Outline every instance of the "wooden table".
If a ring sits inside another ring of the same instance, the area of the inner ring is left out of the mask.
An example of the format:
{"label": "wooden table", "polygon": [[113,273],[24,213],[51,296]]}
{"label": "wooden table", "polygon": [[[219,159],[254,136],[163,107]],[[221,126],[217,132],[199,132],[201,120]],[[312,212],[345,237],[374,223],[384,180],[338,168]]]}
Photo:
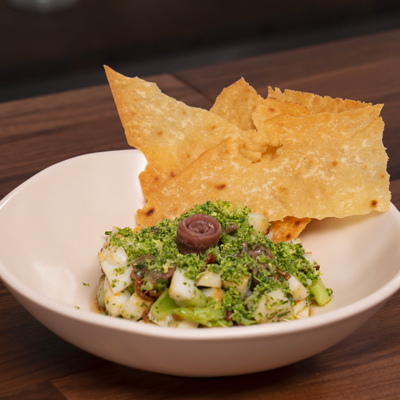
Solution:
{"label": "wooden table", "polygon": [[[207,379],[196,379],[166,376],[131,369],[108,362],[78,349],[51,333],[28,314],[15,300],[0,281],[0,399],[161,399],[165,398],[198,399],[400,399],[400,292],[393,296],[382,311],[344,341],[318,355],[304,361],[275,370],[245,376]],[[261,56],[228,63],[145,78],[157,82],[164,92],[193,106],[209,108],[220,90],[242,76],[262,95],[266,96],[268,85],[328,95],[385,104],[382,114],[386,124],[384,140],[390,159],[388,167],[392,179],[391,186],[394,204],[400,207],[400,158],[397,154],[400,150],[400,29],[368,36]],[[109,88],[105,83],[103,86],[0,104],[0,198],[37,172],[57,162],[86,153],[128,148]]]}

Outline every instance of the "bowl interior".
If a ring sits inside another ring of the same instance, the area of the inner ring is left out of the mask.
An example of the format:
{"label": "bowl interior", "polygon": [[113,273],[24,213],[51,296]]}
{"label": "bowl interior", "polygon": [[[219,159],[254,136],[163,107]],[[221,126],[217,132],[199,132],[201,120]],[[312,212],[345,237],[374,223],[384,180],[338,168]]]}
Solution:
{"label": "bowl interior", "polygon": [[[136,150],[124,150],[80,156],[55,165],[34,176],[1,201],[0,209],[0,274],[11,276],[19,285],[16,290],[23,291],[26,287],[60,303],[86,311],[91,311],[91,303],[100,273],[97,255],[105,239],[104,232],[115,227],[135,226],[135,211],[145,203],[137,176],[147,164],[144,156]],[[325,284],[334,290],[333,300],[327,307],[313,309],[315,314],[324,313],[336,308],[344,307],[364,298],[379,289],[399,274],[400,252],[398,241],[400,234],[400,216],[393,204],[389,212],[381,214],[373,212],[369,215],[340,219],[328,219],[312,222],[301,236],[306,251],[311,251],[321,267]]]}

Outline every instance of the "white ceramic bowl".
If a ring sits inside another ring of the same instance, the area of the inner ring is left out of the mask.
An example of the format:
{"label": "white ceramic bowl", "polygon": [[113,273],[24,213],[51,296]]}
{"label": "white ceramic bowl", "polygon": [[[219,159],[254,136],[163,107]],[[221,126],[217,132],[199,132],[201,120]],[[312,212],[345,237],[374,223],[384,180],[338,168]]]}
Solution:
{"label": "white ceramic bowl", "polygon": [[0,276],[10,291],[29,312],[43,324],[62,338],[91,353],[120,364],[151,371],[186,376],[219,376],[250,373],[279,367],[313,356],[342,340],[378,311],[400,287],[400,214],[393,205],[388,213],[311,222],[302,236],[304,247],[313,253],[316,260],[320,263],[325,284],[334,290],[333,300],[328,306],[318,309],[316,315],[306,320],[246,327],[187,330],[178,330],[107,317],[91,311],[91,303],[100,273],[97,256],[105,238],[104,232],[114,227],[135,226],[135,210],[143,205],[143,198],[137,176],[147,163],[143,156],[134,149],[85,155],[59,163],[41,172],[20,186],[2,200],[0,204]]}

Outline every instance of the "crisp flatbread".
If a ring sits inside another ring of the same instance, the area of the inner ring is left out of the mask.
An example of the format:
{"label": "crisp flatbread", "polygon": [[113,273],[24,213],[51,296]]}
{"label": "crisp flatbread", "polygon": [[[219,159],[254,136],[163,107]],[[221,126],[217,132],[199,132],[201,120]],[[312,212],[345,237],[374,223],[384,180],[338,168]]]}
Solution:
{"label": "crisp flatbread", "polygon": [[366,103],[359,101],[351,100],[347,100],[339,98],[332,98],[328,96],[321,96],[310,93],[290,90],[284,90],[284,93],[278,88],[273,89],[269,86],[268,98],[274,98],[283,102],[294,103],[301,105],[307,108],[315,114],[323,112],[340,113],[352,109],[357,109],[367,107],[373,105],[370,103]]}
{"label": "crisp flatbread", "polygon": [[272,240],[274,243],[292,240],[297,238],[311,220],[311,218],[297,218],[288,216],[281,221],[275,221],[271,222],[270,232],[272,232]]}
{"label": "crisp flatbread", "polygon": [[250,130],[254,130],[255,126],[252,118],[252,114],[258,106],[265,100],[257,93],[255,89],[248,84],[243,78],[242,78],[228,87],[224,88],[216,100],[210,111],[220,116],[244,131]]}
{"label": "crisp flatbread", "polygon": [[[293,116],[302,116],[314,113],[304,106],[294,103],[286,102],[272,98],[264,99],[242,78],[222,91],[210,111],[216,113],[244,130],[256,128],[258,130],[263,131],[265,122],[269,119],[281,114],[287,114]],[[280,221],[271,221],[270,231],[273,242],[284,241],[297,238],[311,220],[310,218],[305,218],[299,219],[289,216]],[[270,132],[270,141],[272,146],[279,146],[279,138],[276,132]],[[271,155],[275,153],[274,149],[270,150]]]}
{"label": "crisp flatbread", "polygon": [[107,76],[128,143],[142,152],[147,160],[146,168],[139,177],[143,193],[146,198],[170,179],[177,175],[201,155],[206,150],[232,135],[241,134],[241,130],[223,118],[206,110],[189,106],[162,93],[155,83],[151,83],[137,78],[129,78],[117,73],[108,67],[105,68]]}
{"label": "crisp flatbread", "polygon": [[[229,200],[234,206],[240,202],[246,205],[254,212],[263,214],[271,221],[278,221],[286,217],[322,219],[328,217],[343,217],[377,211],[387,211],[390,205],[389,176],[386,171],[387,157],[382,141],[384,124],[380,117],[381,105],[375,105],[334,114],[323,113],[301,117],[293,117],[283,114],[270,119],[265,129],[277,132],[282,143],[273,156],[260,148],[261,155],[258,160],[248,157],[243,149],[252,148],[255,155],[255,148],[263,133],[259,132],[257,142],[251,142],[250,137],[242,135],[229,138],[205,152],[194,162],[177,176],[151,195],[143,209],[137,212],[137,222],[143,226],[156,224],[163,218],[173,219],[194,206],[209,200]],[[265,139],[264,144],[270,140]]]}
{"label": "crisp flatbread", "polygon": [[[263,99],[242,77],[241,79],[224,89],[217,98],[215,103],[210,111],[215,113],[244,130],[253,129],[264,130],[264,124],[266,120],[284,113],[294,116],[310,115],[313,112],[301,105],[282,101],[272,98]],[[273,242],[293,239],[297,237],[311,220],[310,218],[299,219],[292,217],[287,217],[280,221],[271,221],[270,231]],[[271,145],[275,147],[279,145],[279,137],[271,132],[272,137],[270,136]],[[267,150],[273,155],[276,149]]]}
{"label": "crisp flatbread", "polygon": [[264,100],[256,107],[252,113],[252,118],[255,126],[257,130],[261,130],[263,122],[268,119],[272,118],[281,114],[287,114],[291,116],[296,117],[304,116],[314,114],[311,110],[304,106],[297,103],[291,103],[276,99],[272,98],[268,98]]}
{"label": "crisp flatbread", "polygon": [[285,114],[290,116],[297,117],[309,115],[314,113],[300,104],[292,103],[288,103],[272,98],[268,98],[259,104],[252,114],[252,118],[257,131],[261,131],[268,135],[271,145],[276,147],[280,146],[281,143],[278,130],[270,129],[269,120],[279,115]]}
{"label": "crisp flatbread", "polygon": [[[258,130],[264,130],[264,124],[269,119],[281,114],[286,114],[297,117],[323,112],[333,112],[337,113],[356,108],[362,108],[373,104],[350,100],[334,99],[328,96],[323,97],[309,93],[305,93],[291,90],[286,90],[282,93],[280,89],[275,89],[269,88],[269,95],[267,99],[263,100],[249,84],[243,78],[229,87],[224,89],[217,99],[215,104],[210,110],[225,118],[229,121],[245,129],[251,129],[255,127]],[[310,218],[296,218],[288,216],[281,221],[271,221],[271,226],[270,231],[273,235],[273,241],[280,241],[289,240],[297,237],[311,220]],[[271,142],[278,146],[279,144],[279,138],[277,132],[270,132]],[[274,154],[274,151],[269,150],[269,154]],[[236,113],[237,109],[241,113]]]}

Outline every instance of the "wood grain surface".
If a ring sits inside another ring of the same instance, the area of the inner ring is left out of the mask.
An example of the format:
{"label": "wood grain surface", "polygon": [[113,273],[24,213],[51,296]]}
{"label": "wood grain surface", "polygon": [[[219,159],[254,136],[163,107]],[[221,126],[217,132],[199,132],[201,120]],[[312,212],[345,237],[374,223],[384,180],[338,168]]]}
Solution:
{"label": "wood grain surface", "polygon": [[[380,312],[345,340],[318,355],[298,363],[271,371],[236,377],[197,379],[167,376],[128,368],[100,359],[73,346],[56,336],[40,324],[23,309],[0,281],[0,399],[228,399],[390,399],[400,399],[400,292],[394,295]],[[386,125],[384,140],[390,158],[389,167],[393,203],[400,208],[400,142],[399,137],[400,115],[398,111],[400,103],[400,30],[380,34],[262,56],[245,60],[146,78],[158,83],[164,92],[193,106],[209,108],[220,91],[243,75],[262,95],[266,95],[268,85],[309,91],[324,95],[337,96],[385,104],[383,115]],[[36,98],[0,104],[0,198],[39,171],[57,162],[86,153],[128,148],[109,88],[105,85],[97,87]]]}

